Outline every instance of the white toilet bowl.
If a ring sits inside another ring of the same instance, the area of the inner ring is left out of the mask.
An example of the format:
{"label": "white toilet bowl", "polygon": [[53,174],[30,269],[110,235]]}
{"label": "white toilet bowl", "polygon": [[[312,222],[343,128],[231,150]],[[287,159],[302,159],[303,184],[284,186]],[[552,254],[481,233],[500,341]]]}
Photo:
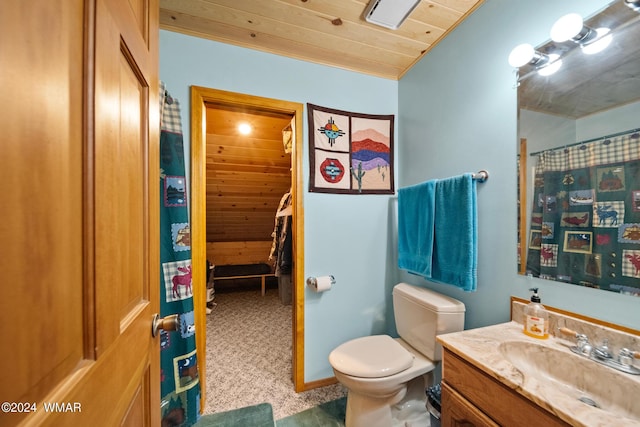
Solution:
{"label": "white toilet bowl", "polygon": [[348,389],[346,427],[386,427],[411,425],[411,420],[418,426],[429,420],[429,415],[425,407],[425,388],[432,383],[431,371],[435,368],[435,364],[399,338],[395,340],[386,334],[355,339],[336,348],[329,357],[336,379]]}
{"label": "white toilet bowl", "polygon": [[465,307],[462,302],[422,287],[401,283],[393,288],[394,319],[400,338],[395,339],[387,335],[379,335],[357,338],[340,345],[330,353],[329,360],[337,380],[348,389],[346,420],[346,427],[408,427],[429,425],[430,417],[426,407],[426,388],[433,383],[432,371],[441,358],[441,348],[436,339],[438,334],[460,331],[464,326]]}

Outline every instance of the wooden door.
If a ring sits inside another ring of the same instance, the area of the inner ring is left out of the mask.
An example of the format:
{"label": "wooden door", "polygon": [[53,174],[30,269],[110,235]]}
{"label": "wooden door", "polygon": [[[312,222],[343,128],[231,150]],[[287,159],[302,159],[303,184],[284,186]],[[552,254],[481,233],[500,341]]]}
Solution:
{"label": "wooden door", "polygon": [[0,413],[0,426],[27,425],[75,426],[160,425],[159,390],[159,341],[151,337],[152,316],[159,309],[158,186],[158,7],[157,0],[2,0],[0,6],[0,89],[4,99],[0,104],[1,145],[0,173],[7,192],[0,206],[0,234],[3,245],[0,269],[5,280],[1,301],[0,356],[0,402],[5,402]]}

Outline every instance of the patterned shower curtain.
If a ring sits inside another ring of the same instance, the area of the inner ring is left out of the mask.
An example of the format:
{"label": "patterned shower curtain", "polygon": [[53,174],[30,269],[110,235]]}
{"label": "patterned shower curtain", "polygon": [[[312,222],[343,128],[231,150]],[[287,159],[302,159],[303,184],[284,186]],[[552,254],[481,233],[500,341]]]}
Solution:
{"label": "patterned shower curtain", "polygon": [[194,312],[191,273],[191,257],[189,217],[180,109],[178,101],[170,96],[162,81],[160,85],[161,121],[160,152],[160,256],[161,260],[160,313],[162,317],[178,314],[179,326],[177,331],[161,331],[161,406],[162,426],[191,426],[198,420],[200,409],[200,388],[195,339]]}
{"label": "patterned shower curtain", "polygon": [[640,134],[636,131],[627,134],[569,147],[544,152],[539,155],[535,173],[534,196],[527,256],[527,274],[537,277],[572,283],[640,297]]}

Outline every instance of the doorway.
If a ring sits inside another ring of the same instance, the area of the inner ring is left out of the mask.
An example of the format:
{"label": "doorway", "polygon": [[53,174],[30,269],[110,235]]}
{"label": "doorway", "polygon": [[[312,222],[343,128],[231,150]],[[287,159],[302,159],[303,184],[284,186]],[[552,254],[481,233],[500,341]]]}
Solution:
{"label": "doorway", "polygon": [[[207,124],[207,108],[212,106],[230,111],[252,111],[267,115],[286,116],[291,117],[292,136],[290,185],[292,200],[292,252],[293,256],[292,281],[292,378],[295,391],[300,392],[306,389],[304,379],[304,280],[303,262],[304,234],[302,184],[302,136],[303,104],[296,103],[200,87],[192,86],[191,91],[191,219],[193,282],[199,284],[205,284],[207,212],[206,198]],[[196,319],[203,331],[206,326],[206,293],[203,285],[199,292],[195,291]],[[206,349],[206,334],[196,334],[197,346],[201,349]],[[204,360],[199,360],[200,377],[206,378],[206,370]]]}

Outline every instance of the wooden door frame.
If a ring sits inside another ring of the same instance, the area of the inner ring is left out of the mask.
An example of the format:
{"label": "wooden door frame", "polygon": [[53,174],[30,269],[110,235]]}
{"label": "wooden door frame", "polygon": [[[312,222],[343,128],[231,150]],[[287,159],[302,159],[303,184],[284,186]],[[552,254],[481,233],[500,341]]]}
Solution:
{"label": "wooden door frame", "polygon": [[[292,358],[292,373],[295,392],[306,391],[304,379],[304,229],[302,171],[303,114],[304,108],[303,104],[195,86],[191,86],[191,164],[191,226],[192,278],[194,286],[194,302],[197,308],[202,308],[195,312],[196,330],[201,332],[196,334],[196,346],[200,355],[206,355],[206,314],[204,308],[206,304],[205,274],[206,266],[206,103],[236,107],[248,107],[288,114],[294,116],[295,126],[295,137],[292,153],[291,183],[293,199],[293,252],[294,256],[293,271]],[[206,377],[206,358],[200,356],[198,363],[201,379]],[[204,409],[205,391],[203,386],[201,397]]]}
{"label": "wooden door frame", "polygon": [[527,200],[527,176],[528,172],[527,167],[527,138],[520,138],[520,151],[518,175],[519,183],[519,190],[518,195],[519,205],[518,209],[519,209],[518,231],[520,236],[519,248],[520,258],[520,263],[519,274],[525,275],[526,271],[528,247],[527,224],[527,211],[528,207]]}

